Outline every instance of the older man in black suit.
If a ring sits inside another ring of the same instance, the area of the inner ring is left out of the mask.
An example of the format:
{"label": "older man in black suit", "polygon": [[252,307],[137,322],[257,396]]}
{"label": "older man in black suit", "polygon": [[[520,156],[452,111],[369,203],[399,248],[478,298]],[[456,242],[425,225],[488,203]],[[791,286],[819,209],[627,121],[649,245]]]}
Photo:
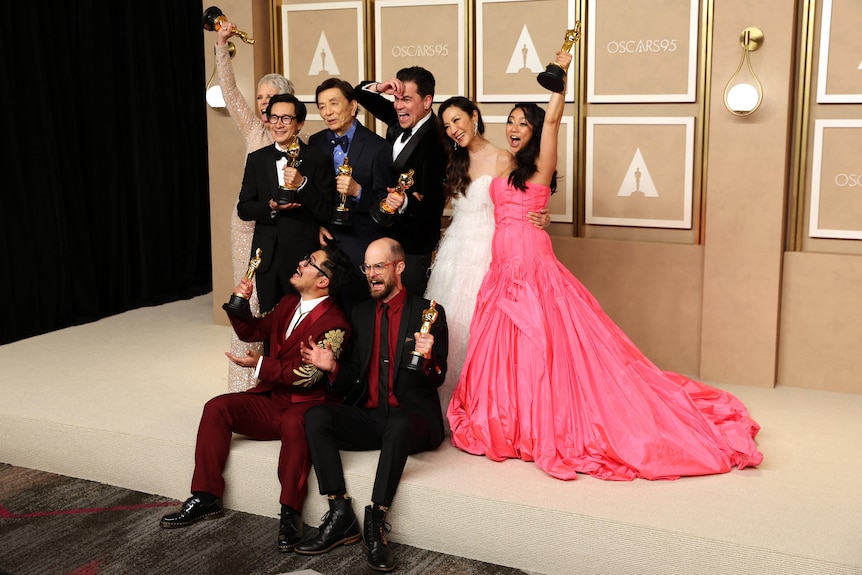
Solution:
{"label": "older man in black suit", "polygon": [[[406,268],[402,282],[409,291],[421,295],[425,293],[432,256],[441,236],[441,217],[446,201],[443,185],[447,161],[447,155],[432,106],[436,84],[434,76],[425,68],[414,66],[399,70],[395,77],[384,82],[366,81],[357,86],[356,97],[360,105],[388,125],[386,139],[393,145],[393,166],[396,173],[402,173],[414,169],[414,185],[408,190],[407,203],[392,225],[387,235],[399,241],[404,247],[406,254]],[[394,96],[394,101],[387,99],[384,94]]]}
{"label": "older man in black suit", "polygon": [[[284,294],[296,292],[290,283],[297,261],[320,248],[319,231],[331,214],[335,189],[327,157],[315,148],[306,145],[296,138],[299,147],[298,162],[290,160],[287,153],[290,145],[303,126],[307,113],[306,106],[289,93],[273,96],[267,108],[268,126],[276,143],[251,153],[247,157],[237,208],[238,216],[245,221],[254,221],[255,225],[250,256],[261,248],[261,262],[256,272],[256,282],[261,312],[269,312]],[[281,187],[296,188],[298,195],[297,201],[286,202],[279,199]]]}
{"label": "older man in black suit", "polygon": [[[299,544],[295,549],[298,554],[313,555],[325,553],[338,546],[351,544],[363,537],[369,566],[374,570],[386,572],[394,569],[394,561],[386,540],[385,513],[392,504],[408,455],[437,448],[444,438],[443,419],[437,389],[444,380],[447,367],[448,331],[444,309],[438,306],[434,317],[429,301],[406,291],[401,280],[405,265],[403,247],[392,238],[381,238],[368,246],[363,267],[372,298],[354,308],[352,323],[355,336],[349,360],[336,361],[331,350],[311,342],[301,351],[303,360],[329,374],[335,388],[348,391],[348,397],[355,397],[354,404],[316,406],[306,413],[306,433],[321,494],[328,497],[330,510],[316,536]],[[339,449],[380,451],[371,504],[365,508],[364,529],[361,533],[347,493]],[[412,364],[413,357],[424,357],[417,366]],[[427,330],[421,327],[434,318]]]}
{"label": "older man in black suit", "polygon": [[[342,295],[342,307],[349,316],[353,306],[369,297],[365,277],[357,270],[363,261],[365,250],[371,242],[384,236],[386,229],[372,219],[371,214],[388,195],[387,187],[393,185],[394,175],[392,165],[391,146],[387,141],[364,126],[356,118],[358,106],[352,84],[338,78],[328,78],[316,88],[316,98],[319,114],[328,127],[309,138],[309,145],[321,151],[330,158],[331,172],[337,191],[333,198],[335,205],[340,204],[343,195],[350,225],[342,225],[332,222],[321,231],[321,244],[334,240],[350,257],[354,265],[353,273]],[[349,174],[339,170],[349,160]],[[393,199],[399,208],[403,200],[393,194]]]}

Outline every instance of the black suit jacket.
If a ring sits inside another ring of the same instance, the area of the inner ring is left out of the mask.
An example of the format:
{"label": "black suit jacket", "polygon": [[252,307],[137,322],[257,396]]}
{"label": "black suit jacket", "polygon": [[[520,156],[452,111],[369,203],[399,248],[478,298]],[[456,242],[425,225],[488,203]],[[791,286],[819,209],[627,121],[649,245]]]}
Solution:
{"label": "black suit jacket", "polygon": [[319,249],[319,226],[325,225],[333,209],[334,181],[327,165],[329,159],[316,149],[300,142],[300,164],[297,168],[308,180],[300,192],[302,206],[296,209],[277,211],[274,216],[269,205],[270,199],[276,199],[278,191],[278,178],[276,170],[277,156],[275,146],[270,145],[248,154],[237,209],[239,217],[243,220],[255,222],[251,254],[261,247],[261,265],[256,272],[265,273],[274,267],[284,266],[285,271],[294,268],[303,256]]}
{"label": "black suit jacket", "polygon": [[[394,373],[393,392],[402,408],[418,414],[433,423],[434,430],[433,445],[440,445],[445,435],[439,395],[437,389],[444,381],[447,369],[448,341],[448,329],[444,308],[437,303],[438,317],[429,332],[435,337],[432,352],[426,372],[414,372],[401,369],[409,359],[414,348],[414,333],[419,331],[422,324],[422,311],[430,306],[430,300],[408,293],[402,314],[394,363]],[[354,307],[352,321],[353,331],[352,346],[349,361],[340,363],[334,386],[343,393],[347,392],[347,402],[362,406],[368,395],[368,371],[371,360],[377,300],[367,300]]]}
{"label": "black suit jacket", "polygon": [[[370,214],[371,210],[375,210],[387,194],[386,188],[394,185],[394,175],[392,167],[392,149],[388,142],[356,121],[356,129],[347,153],[350,165],[353,169],[352,177],[363,188],[358,202],[353,198],[349,197],[346,205],[349,209],[352,226],[346,227],[327,225],[328,229],[344,251],[349,255],[353,264],[357,266],[363,264],[365,250],[369,243],[384,236],[386,230],[371,219]],[[334,180],[336,173],[332,161],[332,131],[325,129],[309,137],[309,145],[327,156],[330,176]],[[340,195],[333,188],[333,206],[340,202]]]}
{"label": "black suit jacket", "polygon": [[[406,211],[396,217],[387,235],[399,241],[408,254],[430,254],[436,247],[441,235],[441,219],[446,200],[443,190],[447,161],[447,156],[436,116],[432,111],[431,116],[413,136],[392,164],[396,174],[404,173],[410,169],[414,170],[414,184],[409,190],[410,197]],[[386,141],[393,142],[402,134],[392,101],[381,95],[363,90],[364,86],[374,82],[365,80],[354,91],[358,102],[374,116],[387,124]],[[424,199],[420,200],[413,194],[417,194]]]}

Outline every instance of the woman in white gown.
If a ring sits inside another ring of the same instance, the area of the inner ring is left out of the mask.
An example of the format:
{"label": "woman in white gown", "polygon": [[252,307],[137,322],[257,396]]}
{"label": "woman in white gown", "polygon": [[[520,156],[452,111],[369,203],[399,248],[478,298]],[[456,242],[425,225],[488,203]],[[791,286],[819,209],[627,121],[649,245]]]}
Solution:
{"label": "woman in white gown", "polygon": [[[485,127],[479,110],[471,100],[460,96],[450,98],[440,105],[438,113],[447,137],[452,140],[447,169],[447,181],[445,190],[451,201],[452,221],[447,228],[437,250],[425,296],[438,302],[445,308],[449,333],[449,351],[447,377],[439,391],[444,412],[447,408],[451,394],[458,381],[467,350],[470,325],[479,288],[490,264],[494,222],[493,206],[488,192],[492,177],[505,176],[514,168],[514,159],[511,153],[495,146],[484,137]],[[545,228],[550,220],[545,209],[540,212],[530,212],[525,215],[538,228]]]}

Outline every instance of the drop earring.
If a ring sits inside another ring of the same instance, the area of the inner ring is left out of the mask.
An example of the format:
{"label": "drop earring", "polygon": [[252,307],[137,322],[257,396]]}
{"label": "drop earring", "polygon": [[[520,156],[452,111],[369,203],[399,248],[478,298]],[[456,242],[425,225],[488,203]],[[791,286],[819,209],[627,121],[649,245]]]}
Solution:
{"label": "drop earring", "polygon": [[474,123],[474,135],[475,137],[478,133],[478,123]]}

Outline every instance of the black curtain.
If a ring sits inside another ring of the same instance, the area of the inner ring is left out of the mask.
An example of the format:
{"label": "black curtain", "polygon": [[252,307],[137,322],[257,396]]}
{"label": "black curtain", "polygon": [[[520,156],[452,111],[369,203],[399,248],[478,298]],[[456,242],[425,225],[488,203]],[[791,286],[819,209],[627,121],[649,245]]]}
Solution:
{"label": "black curtain", "polygon": [[135,2],[87,0],[63,3],[17,1],[2,10],[0,87],[6,152],[2,152],[0,239],[5,256],[0,272],[0,344],[91,321],[139,307],[167,303],[212,291],[209,214],[203,37],[200,3],[178,0]]}

